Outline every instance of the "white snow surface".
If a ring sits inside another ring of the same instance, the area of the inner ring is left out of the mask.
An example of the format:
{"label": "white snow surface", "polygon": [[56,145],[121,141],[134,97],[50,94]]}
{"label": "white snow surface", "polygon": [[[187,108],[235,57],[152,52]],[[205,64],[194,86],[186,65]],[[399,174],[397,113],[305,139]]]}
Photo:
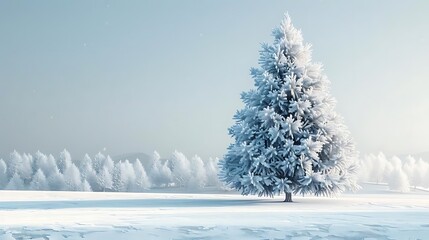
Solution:
{"label": "white snow surface", "polygon": [[294,196],[294,203],[282,203],[283,196],[272,198],[261,198],[253,196],[244,196],[226,192],[198,194],[190,193],[113,193],[91,192],[53,192],[31,191],[0,191],[0,239],[157,239],[429,239],[429,192],[414,190],[406,194],[387,190],[387,186],[364,184],[364,189],[356,193],[348,193],[332,198],[305,196]]}

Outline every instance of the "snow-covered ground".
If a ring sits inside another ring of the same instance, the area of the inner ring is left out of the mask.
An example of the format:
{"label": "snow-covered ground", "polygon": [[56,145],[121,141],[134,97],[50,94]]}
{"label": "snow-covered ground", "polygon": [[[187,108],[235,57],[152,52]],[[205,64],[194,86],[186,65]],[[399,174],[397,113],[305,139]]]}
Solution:
{"label": "snow-covered ground", "polygon": [[429,239],[429,192],[415,190],[406,194],[391,192],[384,186],[366,184],[359,193],[347,193],[335,198],[311,197],[294,196],[294,203],[282,203],[283,197],[263,198],[226,193],[195,194],[165,193],[121,193],[0,191],[0,239]]}

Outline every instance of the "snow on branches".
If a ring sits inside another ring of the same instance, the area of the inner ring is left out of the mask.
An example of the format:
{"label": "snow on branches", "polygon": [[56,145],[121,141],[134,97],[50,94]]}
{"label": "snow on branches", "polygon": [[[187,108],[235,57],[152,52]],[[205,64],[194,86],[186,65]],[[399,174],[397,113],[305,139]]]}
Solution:
{"label": "snow on branches", "polygon": [[262,44],[259,61],[259,68],[251,68],[251,75],[254,80],[255,88],[240,95],[246,107],[236,112],[234,119],[236,124],[229,129],[230,134],[236,141],[230,145],[226,154],[220,163],[220,176],[227,186],[241,191],[243,195],[252,194],[271,196],[282,193],[313,193],[317,195],[331,195],[349,189],[356,189],[355,174],[355,164],[356,154],[348,131],[339,115],[334,112],[335,101],[329,92],[329,81],[322,71],[321,65],[312,63],[310,45],[304,44],[301,32],[292,25],[290,18],[286,15],[280,27],[273,30],[274,40],[272,44]]}

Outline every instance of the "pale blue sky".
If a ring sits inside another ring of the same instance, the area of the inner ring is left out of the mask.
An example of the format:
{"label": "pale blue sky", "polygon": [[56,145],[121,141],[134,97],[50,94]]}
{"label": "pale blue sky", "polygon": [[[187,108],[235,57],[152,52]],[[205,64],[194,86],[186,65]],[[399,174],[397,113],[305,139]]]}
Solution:
{"label": "pale blue sky", "polygon": [[332,83],[332,93],[338,101],[337,111],[343,116],[352,133],[359,151],[365,153],[382,150],[389,154],[429,151],[429,83],[429,30],[429,1],[233,1],[10,1],[0,1],[0,154],[5,155],[14,150],[33,152],[39,149],[43,152],[57,153],[65,147],[76,157],[106,149],[112,155],[129,152],[151,152],[156,149],[166,158],[175,148],[188,155],[223,156],[230,141],[226,128],[232,125],[233,113],[241,107],[240,92],[250,89],[253,83],[249,75],[249,68],[257,65],[260,42],[271,42],[271,29],[280,23],[284,12],[288,11],[296,27],[302,29],[305,41],[313,44],[313,60],[323,63],[327,75]]}

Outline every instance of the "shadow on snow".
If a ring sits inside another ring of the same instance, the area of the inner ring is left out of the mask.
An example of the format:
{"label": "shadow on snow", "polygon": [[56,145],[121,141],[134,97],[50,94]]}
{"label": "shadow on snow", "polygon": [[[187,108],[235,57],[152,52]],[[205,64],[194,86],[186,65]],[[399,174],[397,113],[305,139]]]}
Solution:
{"label": "shadow on snow", "polygon": [[267,201],[262,199],[260,200],[249,199],[251,200],[207,199],[129,199],[117,199],[113,200],[70,200],[48,201],[20,201],[12,202],[14,201],[0,202],[0,210],[34,209],[60,209],[83,208],[161,208],[165,207],[166,208],[170,207],[175,208],[198,207],[215,207],[238,206],[247,206],[267,203]]}

